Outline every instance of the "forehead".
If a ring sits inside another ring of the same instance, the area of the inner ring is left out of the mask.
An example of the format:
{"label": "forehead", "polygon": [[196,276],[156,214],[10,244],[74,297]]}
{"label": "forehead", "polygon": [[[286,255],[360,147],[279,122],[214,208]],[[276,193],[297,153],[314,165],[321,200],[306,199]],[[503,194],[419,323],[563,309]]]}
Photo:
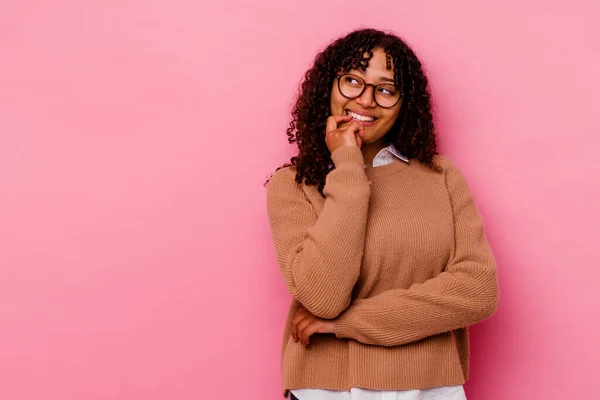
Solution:
{"label": "forehead", "polygon": [[[373,56],[368,61],[368,67],[364,69],[356,67],[351,67],[348,71],[364,77],[373,79],[382,78],[394,79],[394,67],[391,59],[382,49],[373,49]],[[368,59],[368,53],[364,53],[364,60]]]}

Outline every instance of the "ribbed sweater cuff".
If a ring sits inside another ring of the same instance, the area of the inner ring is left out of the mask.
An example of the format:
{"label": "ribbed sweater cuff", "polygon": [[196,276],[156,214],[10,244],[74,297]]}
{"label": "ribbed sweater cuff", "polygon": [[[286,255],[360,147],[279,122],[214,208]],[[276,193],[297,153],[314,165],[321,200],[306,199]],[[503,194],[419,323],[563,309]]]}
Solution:
{"label": "ribbed sweater cuff", "polygon": [[337,149],[331,154],[331,158],[335,166],[345,163],[351,163],[360,165],[364,167],[364,159],[360,148],[356,146],[349,146],[343,146]]}
{"label": "ribbed sweater cuff", "polygon": [[348,321],[347,318],[344,318],[344,312],[335,320],[334,331],[335,336],[339,339],[347,338],[351,338],[351,321]]}

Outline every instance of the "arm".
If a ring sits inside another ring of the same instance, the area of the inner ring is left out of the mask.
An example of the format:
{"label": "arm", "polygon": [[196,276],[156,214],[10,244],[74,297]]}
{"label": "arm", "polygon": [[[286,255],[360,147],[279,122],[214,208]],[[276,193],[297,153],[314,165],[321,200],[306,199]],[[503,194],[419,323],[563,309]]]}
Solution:
{"label": "arm", "polygon": [[360,272],[364,247],[365,234],[370,193],[370,185],[364,170],[364,160],[359,147],[345,146],[334,151],[331,156],[336,168],[327,175],[323,192],[326,197],[322,211],[317,215],[299,184],[294,180],[295,172],[287,168],[278,170],[268,183],[267,202],[269,218],[278,264],[290,294],[312,313],[320,318],[334,318],[350,305],[352,291]]}
{"label": "arm", "polygon": [[413,284],[410,288],[390,290],[369,298],[356,300],[339,318],[335,323],[335,333],[338,338],[350,338],[366,344],[385,346],[396,346],[416,341],[437,334],[468,326],[489,317],[495,312],[497,305],[497,282],[495,261],[485,236],[481,217],[476,208],[469,187],[457,169],[452,165],[446,172],[446,184],[452,206],[455,229],[455,250],[444,271],[437,276],[419,284]]}

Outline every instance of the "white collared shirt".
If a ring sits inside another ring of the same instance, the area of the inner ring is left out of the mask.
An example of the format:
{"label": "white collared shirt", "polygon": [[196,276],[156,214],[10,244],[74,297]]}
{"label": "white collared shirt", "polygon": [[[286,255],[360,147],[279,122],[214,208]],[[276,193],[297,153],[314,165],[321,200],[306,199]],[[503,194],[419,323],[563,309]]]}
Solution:
{"label": "white collared shirt", "polygon": [[379,151],[373,160],[373,167],[383,166],[388,164],[392,162],[396,158],[406,162],[409,162],[408,158],[407,158],[399,152],[393,144],[391,144]]}
{"label": "white collared shirt", "polygon": [[[320,389],[294,389],[290,391],[300,400],[466,400],[466,396],[462,385],[423,389],[423,390],[384,391],[369,390],[360,388],[351,388],[350,391],[336,391]],[[410,161],[398,151],[392,143],[386,147],[380,150],[373,160],[373,167],[377,167],[386,165],[392,162],[397,158],[405,162]],[[403,368],[400,364],[397,368]]]}

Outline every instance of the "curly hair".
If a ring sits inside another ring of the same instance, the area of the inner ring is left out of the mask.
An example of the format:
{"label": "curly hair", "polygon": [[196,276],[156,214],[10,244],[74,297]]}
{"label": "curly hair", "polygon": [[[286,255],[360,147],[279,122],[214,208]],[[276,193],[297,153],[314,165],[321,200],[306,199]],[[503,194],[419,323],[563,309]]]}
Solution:
{"label": "curly hair", "polygon": [[316,185],[322,197],[327,174],[336,167],[331,164],[331,155],[325,141],[326,122],[331,113],[330,104],[332,83],[338,71],[348,71],[354,68],[363,71],[367,69],[374,50],[381,49],[386,53],[387,69],[393,68],[395,85],[401,89],[403,96],[400,114],[391,129],[384,135],[384,141],[388,144],[393,144],[404,156],[416,159],[438,172],[439,168],[433,164],[433,158],[438,153],[432,113],[429,86],[421,62],[407,43],[396,35],[373,29],[360,29],[352,32],[334,41],[317,55],[311,68],[305,73],[295,105],[292,111],[292,119],[287,130],[288,142],[297,144],[299,154],[276,170],[293,165],[296,172],[296,181],[308,185]]}

